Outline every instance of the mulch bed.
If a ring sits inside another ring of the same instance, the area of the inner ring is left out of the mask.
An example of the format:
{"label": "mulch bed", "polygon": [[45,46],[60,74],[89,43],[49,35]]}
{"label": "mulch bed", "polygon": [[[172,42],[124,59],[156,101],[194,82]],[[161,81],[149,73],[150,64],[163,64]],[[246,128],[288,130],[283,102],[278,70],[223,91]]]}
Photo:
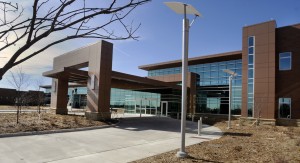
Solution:
{"label": "mulch bed", "polygon": [[82,128],[86,127],[99,126],[108,125],[116,122],[114,121],[109,121],[105,122],[88,120],[83,116],[71,115],[57,115],[53,113],[41,113],[40,115],[40,120],[37,112],[32,112],[34,113],[21,113],[20,116],[18,125],[16,122],[16,117],[17,119],[16,113],[12,114],[4,113],[0,114],[0,134],[11,133],[25,132],[34,131],[41,131],[52,130],[67,129]]}
{"label": "mulch bed", "polygon": [[234,121],[233,129],[226,129],[227,123],[223,122],[218,122],[213,125],[220,128],[225,134],[219,139],[197,144],[187,147],[189,158],[181,159],[174,157],[178,150],[179,149],[151,157],[136,161],[135,163],[146,163],[171,162],[169,163],[178,162],[186,163],[199,162],[276,162],[280,163],[287,162],[300,162],[300,127],[268,126],[239,126],[238,121]]}

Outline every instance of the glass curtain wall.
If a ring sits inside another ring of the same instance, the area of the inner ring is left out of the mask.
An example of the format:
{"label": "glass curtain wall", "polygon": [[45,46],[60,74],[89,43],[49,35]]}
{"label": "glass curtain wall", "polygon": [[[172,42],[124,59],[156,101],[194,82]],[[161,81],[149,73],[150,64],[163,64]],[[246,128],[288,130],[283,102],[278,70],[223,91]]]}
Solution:
{"label": "glass curtain wall", "polygon": [[136,91],[126,90],[114,88],[111,88],[111,95],[110,106],[113,108],[124,108],[126,113],[135,113],[135,112],[139,113],[141,111],[144,115],[144,113],[149,114],[155,114],[154,109],[160,107],[160,103],[161,95],[157,93],[153,93]]}
{"label": "glass curtain wall", "polygon": [[[197,84],[196,107],[196,113],[201,113],[224,114],[228,114],[229,100],[229,93],[228,74],[222,71],[225,69],[229,69],[239,74],[233,78],[232,95],[232,114],[236,115],[240,115],[241,111],[241,103],[242,81],[242,61],[240,58],[239,60],[235,60],[203,64],[191,65],[188,67],[189,71],[198,74],[197,79]],[[172,74],[177,74],[181,73],[181,67],[176,67],[174,68],[169,68],[156,70],[152,70],[148,71],[148,76],[158,76]]]}

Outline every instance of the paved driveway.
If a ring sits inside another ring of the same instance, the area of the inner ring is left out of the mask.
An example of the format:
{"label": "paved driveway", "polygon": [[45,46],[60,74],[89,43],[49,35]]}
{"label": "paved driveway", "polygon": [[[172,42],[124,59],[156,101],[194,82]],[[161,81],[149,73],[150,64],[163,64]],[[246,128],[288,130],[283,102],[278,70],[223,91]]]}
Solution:
{"label": "paved driveway", "polygon": [[[179,148],[180,144],[180,121],[171,118],[151,117],[145,117],[141,118],[124,118],[117,127],[106,128],[102,129],[74,132],[42,135],[4,138],[0,138],[0,162],[28,162],[32,163],[37,162],[76,162],[80,163],[87,162],[91,163],[94,162],[103,163],[108,162],[112,163],[117,162],[127,162],[147,157],[175,149]],[[197,131],[197,124],[192,122],[187,122],[187,126],[186,145],[190,145],[205,141],[219,138],[222,132],[217,128],[204,125],[203,134],[199,137],[196,135]]]}

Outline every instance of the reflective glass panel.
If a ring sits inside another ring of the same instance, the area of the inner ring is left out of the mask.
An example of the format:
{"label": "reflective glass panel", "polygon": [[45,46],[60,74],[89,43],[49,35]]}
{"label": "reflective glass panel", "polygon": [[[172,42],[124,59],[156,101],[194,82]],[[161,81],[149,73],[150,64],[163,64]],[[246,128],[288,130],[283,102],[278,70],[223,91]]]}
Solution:
{"label": "reflective glass panel", "polygon": [[284,53],[280,53],[279,56],[279,70],[291,70],[291,54],[290,52],[286,52]]}
{"label": "reflective glass panel", "polygon": [[251,47],[249,46],[254,46],[254,37],[252,36],[248,38],[248,46]]}
{"label": "reflective glass panel", "polygon": [[253,60],[254,56],[252,55],[248,55],[248,64],[253,64]]}

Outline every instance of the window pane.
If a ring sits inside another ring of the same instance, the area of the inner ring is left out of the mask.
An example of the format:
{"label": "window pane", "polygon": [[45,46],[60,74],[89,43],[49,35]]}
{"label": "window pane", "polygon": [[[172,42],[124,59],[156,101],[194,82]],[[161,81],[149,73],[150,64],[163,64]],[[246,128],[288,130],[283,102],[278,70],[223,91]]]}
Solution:
{"label": "window pane", "polygon": [[253,84],[248,84],[248,94],[251,93],[249,94],[253,94]]}
{"label": "window pane", "polygon": [[279,56],[280,57],[279,60],[279,70],[291,70],[291,54],[290,52],[286,52],[284,53],[280,53]]}
{"label": "window pane", "polygon": [[291,56],[291,53],[289,52],[283,52],[285,53],[280,53],[280,58],[289,57]]}
{"label": "window pane", "polygon": [[254,46],[254,37],[252,36],[248,38],[248,46]]}
{"label": "window pane", "polygon": [[284,59],[280,59],[280,70],[290,70],[290,59],[288,58],[282,58]]}
{"label": "window pane", "polygon": [[253,55],[248,55],[248,64],[253,64]]}
{"label": "window pane", "polygon": [[253,78],[253,69],[249,69],[248,72],[248,78]]}
{"label": "window pane", "polygon": [[248,50],[248,54],[254,54],[254,47],[249,47]]}
{"label": "window pane", "polygon": [[217,70],[219,68],[217,66],[213,65],[211,65],[211,71]]}
{"label": "window pane", "polygon": [[216,71],[212,71],[211,73],[211,77],[215,78],[218,77],[218,72]]}
{"label": "window pane", "polygon": [[248,79],[248,83],[253,83],[253,79]]}

